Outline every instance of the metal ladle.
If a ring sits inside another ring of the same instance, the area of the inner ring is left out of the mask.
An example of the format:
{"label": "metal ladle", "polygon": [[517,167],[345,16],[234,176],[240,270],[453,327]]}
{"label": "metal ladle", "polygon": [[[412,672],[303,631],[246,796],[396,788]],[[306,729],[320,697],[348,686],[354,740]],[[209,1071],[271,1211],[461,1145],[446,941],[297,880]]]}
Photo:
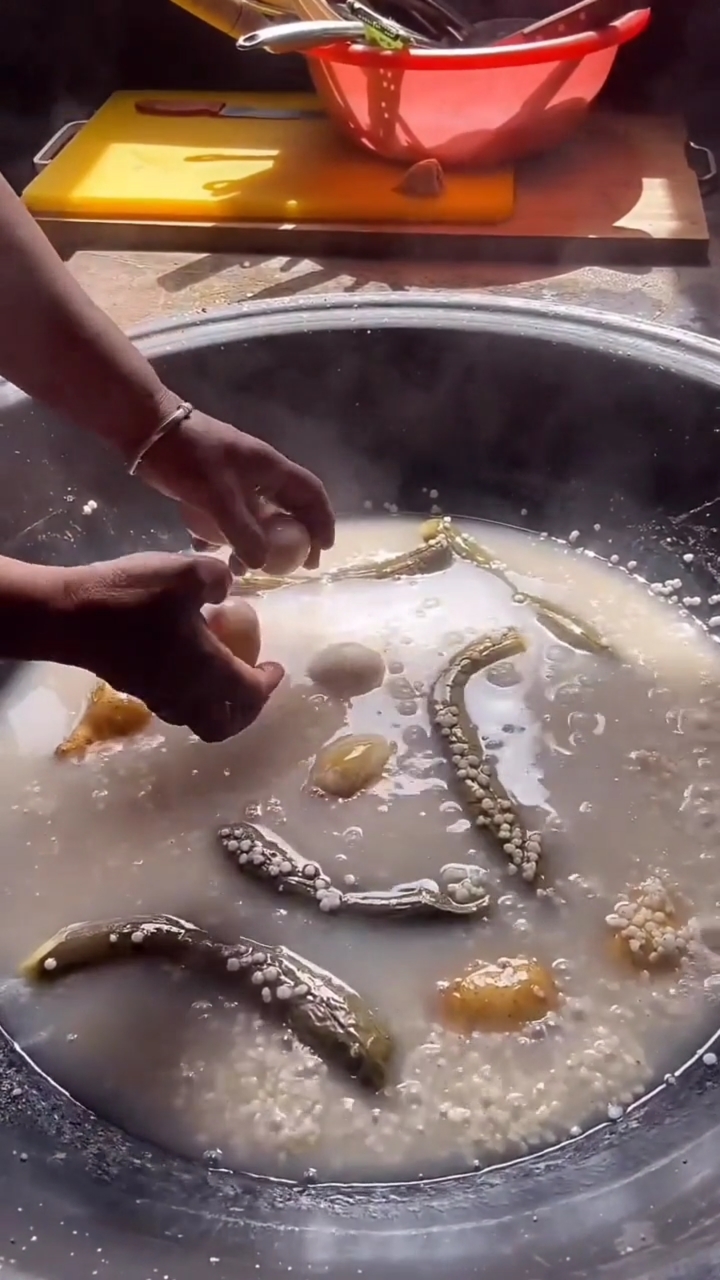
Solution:
{"label": "metal ladle", "polygon": [[[527,43],[573,36],[589,30],[602,28],[624,16],[638,6],[639,0],[583,0],[531,23],[519,18],[516,22],[511,19],[472,23],[463,17],[448,0],[390,0],[389,6],[395,19],[412,18],[425,36],[441,44],[458,43],[467,47],[488,47],[496,44]],[[334,0],[342,8],[341,0]]]}
{"label": "metal ladle", "polygon": [[243,35],[237,42],[237,47],[240,51],[261,50],[276,54],[285,54],[293,52],[304,52],[342,41],[357,41],[363,39],[365,28],[361,22],[338,19],[334,21],[303,21],[299,20],[271,25]]}
{"label": "metal ladle", "polygon": [[[352,17],[345,9],[342,0],[173,0],[173,3],[236,40],[248,33],[248,10],[258,15],[266,22],[279,20],[342,21]],[[380,0],[383,7],[387,4],[390,18],[402,23],[406,20],[419,35],[439,44],[448,40],[454,43],[467,39],[473,26],[452,7],[452,0]],[[379,13],[381,19],[387,15]]]}
{"label": "metal ladle", "polygon": [[[242,51],[261,49],[268,52],[278,54],[293,52],[304,52],[341,41],[367,42],[369,33],[368,24],[357,19],[342,21],[301,21],[272,25],[244,35],[237,42],[237,48]],[[399,25],[378,17],[378,22],[401,41],[403,47],[427,47],[431,42]]]}
{"label": "metal ladle", "polygon": [[[402,25],[408,22],[413,24],[407,34],[419,37],[414,43],[443,43],[447,41],[462,43],[471,37],[473,26],[445,0],[392,0],[388,7],[390,13],[377,11],[377,18],[397,22]],[[271,19],[280,18],[313,21],[354,21],[354,15],[350,14],[343,0],[244,0],[248,7]],[[261,47],[265,45],[242,45],[242,48]]]}

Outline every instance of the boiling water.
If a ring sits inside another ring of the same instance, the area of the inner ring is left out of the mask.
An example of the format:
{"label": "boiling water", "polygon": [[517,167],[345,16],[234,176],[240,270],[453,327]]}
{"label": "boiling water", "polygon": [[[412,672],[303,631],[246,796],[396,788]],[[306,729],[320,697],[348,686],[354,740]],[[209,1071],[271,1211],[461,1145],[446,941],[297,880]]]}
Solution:
{"label": "boiling water", "polygon": [[[623,572],[570,548],[502,527],[475,525],[469,529],[511,569],[519,587],[566,605],[601,629],[625,662],[578,653],[554,641],[496,577],[465,563],[413,580],[300,587],[259,598],[264,655],[284,662],[289,675],[256,725],[232,742],[210,747],[155,722],[154,733],[72,764],[52,758],[93,683],[82,671],[37,667],[12,693],[0,742],[3,873],[0,891],[0,964],[3,1019],[30,1054],[75,1096],[137,1134],[194,1157],[211,1150],[226,1163],[268,1171],[395,1176],[516,1154],[561,1137],[633,1099],[697,1039],[706,999],[698,965],[644,979],[612,958],[605,917],[621,893],[658,871],[704,912],[720,901],[720,868],[716,856],[720,816],[720,706],[712,694],[720,673],[719,652],[698,626]],[[72,922],[158,911],[177,913],[231,941],[240,935],[287,945],[348,981],[389,1021],[399,1045],[399,1075],[384,1097],[369,1096],[232,994],[151,961],[80,973],[38,993],[12,977],[20,960],[57,929]],[[449,656],[470,639],[502,625],[517,625],[530,640],[528,653],[468,685],[468,706],[529,826],[544,830],[548,898],[508,875],[504,859],[469,822],[456,797],[425,705],[430,682]],[[372,922],[320,914],[308,905],[244,879],[215,843],[219,825],[256,818],[332,873],[374,888],[437,873],[447,862],[479,862],[496,905],[488,921]],[[532,955],[552,969],[564,998],[558,1011],[517,1032],[463,1037],[438,1022],[437,982],[460,974],[473,960]],[[382,733],[398,745],[392,766],[373,790],[343,803],[308,791],[308,766],[321,744],[346,731]],[[344,705],[320,695],[304,675],[309,658],[327,642],[354,639],[383,650],[389,671],[384,687]],[[416,520],[389,518],[344,523],[330,562],[408,549],[419,542]]]}

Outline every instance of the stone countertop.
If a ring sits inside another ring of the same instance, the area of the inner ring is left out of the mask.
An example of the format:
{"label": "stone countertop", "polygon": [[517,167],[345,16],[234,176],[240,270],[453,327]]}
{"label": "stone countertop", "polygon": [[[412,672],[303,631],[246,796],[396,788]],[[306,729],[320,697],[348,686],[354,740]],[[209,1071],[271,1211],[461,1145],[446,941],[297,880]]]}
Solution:
{"label": "stone countertop", "polygon": [[487,293],[528,298],[541,302],[590,307],[647,321],[676,326],[720,338],[720,191],[705,202],[712,239],[710,266],[695,267],[629,268],[587,267],[565,271],[560,267],[509,265],[464,262],[440,263],[360,261],[338,258],[304,259],[278,256],[86,251],[77,253],[67,265],[94,300],[123,328],[199,313],[249,300],[397,290],[421,294],[451,288],[466,298]]}

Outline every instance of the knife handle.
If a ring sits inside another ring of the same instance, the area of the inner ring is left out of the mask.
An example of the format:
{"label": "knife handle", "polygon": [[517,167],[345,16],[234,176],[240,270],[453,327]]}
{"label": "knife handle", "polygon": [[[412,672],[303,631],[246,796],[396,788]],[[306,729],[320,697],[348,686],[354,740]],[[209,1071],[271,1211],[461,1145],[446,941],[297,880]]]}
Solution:
{"label": "knife handle", "polygon": [[169,117],[195,117],[199,116],[214,117],[222,114],[227,104],[223,102],[185,100],[179,99],[171,100],[141,99],[136,101],[135,108],[137,112],[142,114]]}

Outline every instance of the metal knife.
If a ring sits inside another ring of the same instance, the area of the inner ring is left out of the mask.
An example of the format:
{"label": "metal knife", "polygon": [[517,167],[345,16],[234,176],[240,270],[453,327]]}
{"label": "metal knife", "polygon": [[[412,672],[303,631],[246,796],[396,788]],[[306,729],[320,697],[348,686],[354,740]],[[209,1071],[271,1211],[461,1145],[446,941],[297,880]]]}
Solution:
{"label": "metal knife", "polygon": [[138,99],[135,104],[135,109],[139,114],[167,117],[215,117],[275,120],[320,119],[326,114],[320,109],[301,109],[260,107],[235,105],[220,101],[208,101],[176,99]]}

